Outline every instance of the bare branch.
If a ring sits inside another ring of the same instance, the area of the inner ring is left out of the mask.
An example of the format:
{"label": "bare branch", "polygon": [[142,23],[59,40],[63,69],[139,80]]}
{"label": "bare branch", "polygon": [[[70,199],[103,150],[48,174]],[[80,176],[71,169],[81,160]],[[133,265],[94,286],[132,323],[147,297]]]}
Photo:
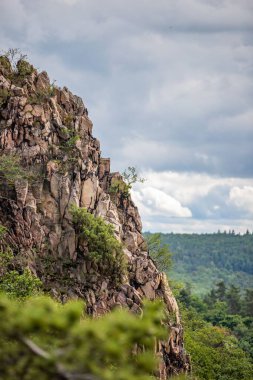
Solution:
{"label": "bare branch", "polygon": [[[59,377],[60,380],[100,380],[99,378],[91,374],[80,374],[67,372],[64,368],[61,363],[55,363],[55,368],[56,372]],[[20,339],[23,344],[30,350],[30,352],[37,356],[38,356],[45,360],[51,360],[52,356],[47,352],[41,348],[32,341],[29,339],[24,337]]]}
{"label": "bare branch", "polygon": [[49,360],[51,359],[51,355],[42,349],[29,339],[25,338],[22,338],[21,340],[29,349],[32,353],[43,358],[44,359]]}

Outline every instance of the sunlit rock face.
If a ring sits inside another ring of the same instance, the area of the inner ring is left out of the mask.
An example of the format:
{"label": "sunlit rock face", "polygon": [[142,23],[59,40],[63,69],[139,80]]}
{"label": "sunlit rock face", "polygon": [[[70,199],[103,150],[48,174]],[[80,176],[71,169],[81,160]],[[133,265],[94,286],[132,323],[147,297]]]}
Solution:
{"label": "sunlit rock face", "polygon": [[[92,123],[89,118],[87,110],[81,99],[73,94],[66,88],[60,89],[51,85],[47,73],[39,73],[35,70],[24,78],[14,82],[11,68],[1,65],[0,70],[0,143],[1,155],[20,158],[21,167],[30,174],[23,178],[15,178],[8,182],[1,171],[0,200],[0,223],[8,228],[8,241],[15,253],[22,257],[22,266],[28,266],[41,280],[54,297],[62,301],[71,298],[81,298],[85,300],[88,312],[93,315],[100,315],[117,306],[125,307],[136,313],[141,312],[143,297],[151,300],[162,298],[171,316],[171,322],[168,322],[168,340],[157,344],[156,353],[161,356],[160,378],[164,379],[171,375],[186,371],[189,366],[189,362],[183,347],[183,337],[177,303],[168,285],[166,276],[158,271],[154,263],[149,256],[142,234],[142,225],[138,211],[131,198],[120,193],[112,194],[110,188],[112,179],[120,179],[120,173],[110,173],[110,159],[101,157],[100,143],[92,134]],[[72,222],[70,208],[73,204],[87,209],[96,216],[100,216],[113,225],[117,239],[123,243],[127,264],[127,273],[122,284],[116,287],[112,283],[110,277],[100,273],[99,267],[91,262],[85,243],[79,239]]]}

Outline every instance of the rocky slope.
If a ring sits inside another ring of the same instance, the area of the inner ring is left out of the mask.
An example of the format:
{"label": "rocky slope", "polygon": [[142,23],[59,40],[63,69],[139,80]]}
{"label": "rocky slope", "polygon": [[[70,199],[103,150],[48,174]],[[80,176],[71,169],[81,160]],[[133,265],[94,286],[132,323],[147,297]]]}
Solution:
{"label": "rocky slope", "polygon": [[[160,378],[164,379],[171,375],[187,370],[189,366],[183,347],[182,327],[180,323],[178,307],[169,287],[165,275],[159,272],[149,256],[141,233],[142,227],[138,211],[131,199],[120,192],[112,194],[110,188],[112,181],[116,179],[121,180],[120,173],[110,173],[110,159],[101,157],[99,141],[92,136],[92,123],[88,117],[88,113],[81,99],[73,94],[66,88],[60,89],[51,84],[46,72],[38,73],[34,68],[24,61],[12,67],[3,56],[0,60],[0,171],[0,223],[9,228],[8,241],[17,255],[21,258],[22,266],[29,266],[33,272],[41,278],[46,289],[50,290],[53,296],[63,301],[68,298],[80,297],[86,300],[88,312],[94,315],[101,315],[119,304],[135,312],[140,312],[143,297],[153,300],[158,297],[163,299],[171,316],[171,322],[168,322],[168,340],[157,344],[157,354],[161,356]],[[72,204],[86,208],[92,213],[103,218],[114,226],[116,236],[124,245],[124,251],[128,264],[127,275],[120,286],[115,287],[106,275],[101,275],[99,267],[89,261],[87,247],[79,238],[74,227],[70,210]],[[6,176],[5,169],[7,165],[14,165],[12,178]]]}

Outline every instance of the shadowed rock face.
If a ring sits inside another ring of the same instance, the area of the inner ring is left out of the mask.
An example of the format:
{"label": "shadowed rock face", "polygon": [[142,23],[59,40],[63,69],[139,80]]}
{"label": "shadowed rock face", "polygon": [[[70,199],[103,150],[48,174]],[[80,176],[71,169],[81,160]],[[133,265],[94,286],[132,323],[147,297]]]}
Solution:
{"label": "shadowed rock face", "polygon": [[[94,315],[100,315],[111,310],[116,305],[129,308],[133,312],[140,312],[143,298],[154,299],[159,297],[163,299],[171,316],[171,320],[168,324],[168,341],[157,344],[157,352],[161,357],[160,378],[164,379],[169,375],[184,372],[189,366],[183,347],[182,330],[177,303],[170,289],[165,275],[159,272],[149,256],[141,233],[142,227],[138,211],[130,197],[124,197],[121,193],[110,195],[109,188],[113,178],[120,178],[119,173],[110,173],[110,159],[101,158],[99,141],[92,136],[92,123],[88,117],[88,113],[81,99],[73,94],[66,88],[53,88],[45,71],[39,74],[35,70],[16,85],[11,79],[10,71],[0,65],[0,91],[3,95],[0,104],[0,147],[1,155],[19,157],[22,167],[30,174],[32,178],[14,178],[10,184],[0,170],[0,222],[9,229],[8,242],[22,259],[23,266],[28,265],[42,280],[46,288],[51,291],[53,296],[63,301],[69,298],[83,298],[86,302],[88,312]],[[123,242],[128,265],[127,275],[122,284],[116,288],[106,276],[101,274],[98,268],[87,259],[88,255],[87,248],[79,239],[73,226],[70,208],[72,204],[86,208],[92,213],[103,218],[114,226],[116,238]]]}

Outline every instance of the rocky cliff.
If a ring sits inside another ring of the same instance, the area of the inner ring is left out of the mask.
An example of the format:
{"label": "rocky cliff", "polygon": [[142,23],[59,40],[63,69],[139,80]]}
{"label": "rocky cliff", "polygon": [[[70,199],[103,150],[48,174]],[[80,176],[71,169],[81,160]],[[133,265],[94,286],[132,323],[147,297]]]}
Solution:
{"label": "rocky cliff", "polygon": [[[156,266],[149,256],[142,234],[141,220],[137,209],[129,196],[125,196],[122,192],[110,193],[112,180],[121,180],[120,173],[110,173],[110,159],[101,157],[100,143],[92,134],[92,124],[82,100],[73,94],[66,88],[61,89],[51,84],[46,72],[39,73],[30,65],[22,60],[13,68],[8,59],[0,57],[0,180],[0,223],[8,228],[8,241],[15,253],[21,258],[22,266],[28,266],[42,280],[45,287],[55,297],[63,301],[68,298],[83,298],[86,302],[88,312],[93,315],[101,315],[116,306],[128,307],[132,312],[140,312],[144,296],[149,299],[162,298],[172,319],[168,324],[168,340],[157,344],[156,353],[161,356],[160,378],[164,379],[171,375],[186,371],[189,365],[183,346],[182,330],[177,303],[170,289],[165,275],[157,270]],[[86,207],[89,212],[102,217],[114,226],[116,237],[124,244],[124,251],[127,261],[127,273],[122,284],[114,287],[109,276],[101,273],[100,268],[89,260],[89,253],[83,241],[80,240],[73,224],[70,208],[73,204],[79,207]]]}

